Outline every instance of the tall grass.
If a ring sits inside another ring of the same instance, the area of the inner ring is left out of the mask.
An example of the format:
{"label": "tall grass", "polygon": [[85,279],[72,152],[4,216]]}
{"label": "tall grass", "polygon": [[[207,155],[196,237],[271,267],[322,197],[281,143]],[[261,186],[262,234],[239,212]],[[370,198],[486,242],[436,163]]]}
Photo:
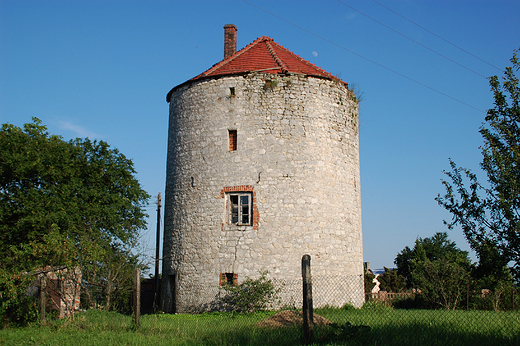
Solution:
{"label": "tall grass", "polygon": [[[91,310],[76,315],[75,320],[50,321],[44,325],[34,324],[24,328],[8,328],[0,331],[0,345],[64,345],[69,346],[78,344],[99,345],[296,345],[303,343],[301,327],[268,328],[255,325],[276,312],[267,312],[244,314],[217,313],[194,315],[142,315],[140,329],[134,326],[131,317],[111,312]],[[316,313],[336,323],[332,326],[319,326],[315,327],[316,345],[495,345],[520,345],[520,312],[420,310],[400,310],[388,308],[375,307],[351,310],[332,308],[315,310]]]}

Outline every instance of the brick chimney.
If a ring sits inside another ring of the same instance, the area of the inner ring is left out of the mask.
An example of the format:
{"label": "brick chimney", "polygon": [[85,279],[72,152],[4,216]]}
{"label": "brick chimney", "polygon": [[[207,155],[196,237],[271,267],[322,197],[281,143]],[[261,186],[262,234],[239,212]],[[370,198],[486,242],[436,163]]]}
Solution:
{"label": "brick chimney", "polygon": [[226,24],[224,27],[225,34],[224,37],[224,59],[226,59],[233,55],[236,51],[237,41],[237,29],[235,25],[233,24]]}

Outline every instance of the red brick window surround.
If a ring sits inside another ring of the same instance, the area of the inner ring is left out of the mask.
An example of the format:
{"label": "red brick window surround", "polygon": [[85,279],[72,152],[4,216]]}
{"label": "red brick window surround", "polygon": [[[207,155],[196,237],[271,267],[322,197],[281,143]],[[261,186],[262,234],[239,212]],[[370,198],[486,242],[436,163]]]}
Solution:
{"label": "red brick window surround", "polygon": [[220,286],[224,286],[228,285],[237,286],[238,284],[238,274],[234,273],[220,273]]}
{"label": "red brick window surround", "polygon": [[229,151],[236,151],[237,149],[237,130],[228,130],[229,138]]}
{"label": "red brick window surround", "polygon": [[239,186],[224,187],[221,191],[221,198],[226,198],[226,222],[228,225],[243,226],[252,226],[254,230],[258,230],[258,226],[259,216],[256,198],[256,194],[252,185],[241,185]]}

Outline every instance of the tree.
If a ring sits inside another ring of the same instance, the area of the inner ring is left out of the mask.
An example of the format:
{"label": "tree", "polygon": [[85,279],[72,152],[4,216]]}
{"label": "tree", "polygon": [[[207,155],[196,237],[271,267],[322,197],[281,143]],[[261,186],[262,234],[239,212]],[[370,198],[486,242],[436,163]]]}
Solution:
{"label": "tree", "polygon": [[432,307],[443,307],[447,309],[455,309],[458,305],[466,291],[466,288],[469,277],[470,271],[459,263],[450,261],[447,257],[436,260],[412,260],[411,273],[413,278],[414,286],[417,287],[427,304]]}
{"label": "tree", "polygon": [[439,232],[430,238],[418,238],[413,249],[406,247],[397,256],[394,262],[397,266],[397,272],[406,278],[406,283],[409,288],[414,288],[419,290],[427,305],[431,307],[443,307],[447,309],[452,309],[456,308],[461,299],[462,294],[467,286],[467,281],[473,267],[467,252],[459,249],[454,242],[450,241],[446,232]]}
{"label": "tree", "polygon": [[420,238],[416,239],[414,248],[410,249],[407,245],[396,257],[394,263],[397,267],[397,273],[406,278],[406,284],[408,288],[413,288],[413,282],[412,269],[411,267],[414,263],[426,260],[434,261],[446,258],[452,261],[463,263],[465,267],[470,268],[471,264],[468,258],[468,253],[459,249],[454,242],[449,240],[447,232],[437,232],[430,238]]}
{"label": "tree", "polygon": [[[483,157],[480,166],[487,176],[487,183],[483,185],[479,182],[475,173],[468,169],[459,167],[450,159],[451,171],[445,173],[449,179],[442,181],[446,191],[444,196],[438,195],[436,201],[453,215],[451,222],[445,222],[451,230],[456,225],[461,227],[470,246],[476,251],[481,265],[492,267],[487,269],[494,273],[505,272],[503,267],[512,262],[512,269],[517,281],[520,281],[520,107],[519,102],[520,90],[516,73],[520,67],[516,50],[511,60],[513,66],[506,68],[502,81],[496,76],[490,77],[490,84],[494,97],[494,107],[488,110],[484,123],[479,130],[485,143],[481,148]],[[491,255],[496,257],[492,262],[485,260]]]}
{"label": "tree", "polygon": [[[110,258],[118,254],[120,261],[136,261],[130,256],[120,256],[139,236],[139,231],[146,226],[146,214],[144,210],[149,196],[140,186],[136,178],[133,163],[116,149],[111,149],[106,142],[83,139],[64,141],[60,136],[49,135],[39,119],[33,117],[33,123],[26,124],[21,128],[4,123],[0,132],[0,254],[0,278],[13,278],[11,283],[0,282],[2,311],[8,308],[13,301],[14,289],[9,293],[9,287],[15,287],[20,273],[27,273],[46,266],[78,266],[87,272],[94,267],[107,268]],[[91,276],[88,282],[84,280],[83,286],[87,291],[106,279],[106,275],[100,275],[100,270],[96,270],[97,275]]]}
{"label": "tree", "polygon": [[380,289],[383,291],[398,293],[403,291],[406,286],[405,278],[401,275],[399,275],[396,269],[389,269],[384,266],[384,272],[377,278],[380,283]]}
{"label": "tree", "polygon": [[369,269],[364,271],[364,289],[365,293],[371,293],[373,288],[375,287],[376,283],[374,283],[375,276],[372,271],[372,270]]}

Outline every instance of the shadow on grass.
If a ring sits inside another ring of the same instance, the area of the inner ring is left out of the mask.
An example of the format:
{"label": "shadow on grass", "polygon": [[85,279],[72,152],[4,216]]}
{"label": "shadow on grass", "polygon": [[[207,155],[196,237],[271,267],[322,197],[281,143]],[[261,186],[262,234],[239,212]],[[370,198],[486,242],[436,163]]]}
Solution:
{"label": "shadow on grass", "polygon": [[[87,343],[91,345],[121,344],[136,345],[303,345],[303,333],[301,325],[291,325],[283,327],[261,327],[257,324],[275,313],[274,312],[245,315],[215,314],[195,315],[161,315],[143,316],[141,328],[133,329],[131,317],[103,311],[90,311],[77,315],[75,321],[55,321],[44,326],[35,325],[24,328],[12,328],[0,331],[0,344],[10,345],[41,344],[64,345]],[[480,313],[459,313],[450,321],[447,317],[456,315],[428,311],[415,313],[414,318],[422,317],[420,321],[404,320],[402,316],[393,312],[380,311],[376,313],[356,310],[348,313],[341,311],[343,319],[330,319],[342,324],[315,327],[315,336],[314,345],[464,345],[472,346],[485,345],[520,345],[520,317],[516,314],[504,314],[500,320],[494,313],[495,320],[483,319]],[[333,317],[334,311],[330,310],[329,317]],[[490,321],[500,321],[492,325]],[[468,331],[468,324],[473,327]],[[472,316],[481,317],[475,320]]]}
{"label": "shadow on grass", "polygon": [[[329,326],[315,328],[314,345],[424,345],[428,346],[463,345],[473,346],[484,345],[498,345],[502,346],[511,345],[520,345],[520,332],[509,337],[464,332],[448,331],[442,327],[432,327],[421,324],[412,324],[407,326],[391,327],[382,327],[372,328],[365,326],[354,326],[346,330],[340,330],[336,327]],[[186,344],[221,345],[304,345],[302,328],[298,326],[293,327],[265,328],[240,328],[232,331],[213,334],[199,334],[195,339],[185,340]]]}
{"label": "shadow on grass", "polygon": [[403,326],[381,326],[373,328],[366,326],[358,326],[354,328],[347,328],[347,332],[338,332],[338,327],[326,327],[316,332],[315,345],[415,345],[438,346],[451,345],[466,345],[470,346],[483,345],[498,345],[502,346],[511,345],[520,345],[520,331],[511,332],[509,337],[498,335],[486,335],[481,333],[473,332],[450,330],[443,326],[431,326],[421,323],[413,323]]}

